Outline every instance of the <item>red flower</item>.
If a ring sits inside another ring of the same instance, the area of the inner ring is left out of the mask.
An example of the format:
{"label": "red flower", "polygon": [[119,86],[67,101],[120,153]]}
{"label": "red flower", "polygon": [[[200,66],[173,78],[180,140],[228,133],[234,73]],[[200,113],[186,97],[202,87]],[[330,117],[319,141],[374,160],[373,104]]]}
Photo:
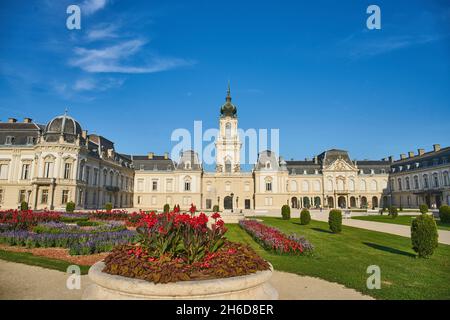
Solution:
{"label": "red flower", "polygon": [[215,220],[219,219],[220,218],[221,218],[220,214],[216,212],[217,213],[214,213],[211,217]]}

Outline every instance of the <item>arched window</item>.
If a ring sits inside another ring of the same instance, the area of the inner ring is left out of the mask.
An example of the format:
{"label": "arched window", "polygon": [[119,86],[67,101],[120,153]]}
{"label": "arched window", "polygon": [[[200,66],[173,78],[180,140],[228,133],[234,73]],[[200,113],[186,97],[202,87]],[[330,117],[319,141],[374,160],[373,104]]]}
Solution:
{"label": "arched window", "polygon": [[327,190],[329,191],[333,191],[333,181],[330,179],[328,179],[327,184]]}
{"label": "arched window", "polygon": [[449,186],[449,175],[448,171],[445,171],[443,174],[443,178],[444,186]]}
{"label": "arched window", "polygon": [[225,162],[225,172],[227,173],[231,173],[231,162],[228,158]]}
{"label": "arched window", "polygon": [[271,169],[271,162],[269,161],[267,161],[265,166],[267,170],[268,169]]}
{"label": "arched window", "polygon": [[419,189],[419,180],[418,176],[414,176],[414,187],[415,189]]}
{"label": "arched window", "polygon": [[265,180],[265,188],[266,192],[271,192],[272,190],[272,179],[269,177],[268,176]]}
{"label": "arched window", "polygon": [[423,182],[424,188],[428,188],[428,177],[425,173],[423,176]]}
{"label": "arched window", "polygon": [[225,130],[225,134],[226,138],[231,138],[231,123],[226,123]]}
{"label": "arched window", "polygon": [[372,191],[376,191],[378,189],[378,185],[376,180],[372,180],[371,185],[371,189]]}
{"label": "arched window", "polygon": [[434,187],[437,188],[439,187],[439,183],[438,174],[436,173],[433,174]]}
{"label": "arched window", "polygon": [[321,186],[320,181],[316,180],[315,182],[314,180],[313,187],[315,192],[320,192],[321,190]]}
{"label": "arched window", "polygon": [[344,189],[344,179],[337,179],[337,187],[338,191],[343,191]]}
{"label": "arched window", "polygon": [[410,190],[410,181],[409,177],[406,177],[405,180],[406,186],[406,190]]}
{"label": "arched window", "polygon": [[295,181],[291,181],[290,186],[290,191],[295,192],[297,191],[297,182]]}
{"label": "arched window", "polygon": [[303,181],[302,184],[302,191],[307,192],[309,192],[309,182],[307,181]]}
{"label": "arched window", "polygon": [[362,191],[366,191],[367,187],[366,185],[366,181],[365,180],[361,180],[360,183],[360,190]]}
{"label": "arched window", "polygon": [[401,178],[398,178],[398,187],[399,191],[402,191],[402,182]]}
{"label": "arched window", "polygon": [[192,162],[188,161],[186,162],[185,163],[185,170],[190,170],[191,168],[191,163]]}
{"label": "arched window", "polygon": [[355,191],[355,181],[352,179],[350,179],[349,182],[349,190],[351,191]]}
{"label": "arched window", "polygon": [[191,191],[191,178],[188,176],[184,178],[184,191]]}

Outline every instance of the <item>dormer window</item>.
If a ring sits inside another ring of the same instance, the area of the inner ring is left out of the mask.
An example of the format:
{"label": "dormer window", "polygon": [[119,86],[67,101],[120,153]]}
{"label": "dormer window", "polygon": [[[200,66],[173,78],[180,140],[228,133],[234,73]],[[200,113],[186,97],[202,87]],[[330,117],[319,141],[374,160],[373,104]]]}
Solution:
{"label": "dormer window", "polygon": [[143,171],[144,170],[144,166],[142,163],[140,166],[140,170]]}
{"label": "dormer window", "polygon": [[303,174],[306,175],[307,175],[307,170],[303,170]]}
{"label": "dormer window", "polygon": [[34,137],[30,136],[28,136],[27,139],[27,145],[33,145],[35,140]]}
{"label": "dormer window", "polygon": [[190,162],[186,162],[185,164],[185,168],[186,170],[190,170],[191,168],[191,163]]}
{"label": "dormer window", "polygon": [[266,162],[266,169],[271,169],[271,164],[268,160],[268,162]]}
{"label": "dormer window", "polygon": [[14,141],[14,137],[12,136],[7,136],[6,139],[5,144],[8,145],[12,145]]}

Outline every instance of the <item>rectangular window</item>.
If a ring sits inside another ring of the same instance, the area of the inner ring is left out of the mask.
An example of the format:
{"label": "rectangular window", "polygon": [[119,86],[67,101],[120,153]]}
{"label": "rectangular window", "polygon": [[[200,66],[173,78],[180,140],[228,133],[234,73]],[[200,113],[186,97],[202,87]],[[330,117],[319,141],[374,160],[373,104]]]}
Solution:
{"label": "rectangular window", "polygon": [[33,145],[35,140],[34,137],[30,136],[28,136],[27,139],[27,145]]}
{"label": "rectangular window", "polygon": [[190,191],[191,189],[191,183],[189,182],[185,182],[185,191]]}
{"label": "rectangular window", "polygon": [[89,185],[90,181],[90,171],[91,171],[89,167],[86,167],[86,175],[85,179],[86,178],[85,182]]}
{"label": "rectangular window", "polygon": [[12,145],[14,141],[14,137],[10,136],[7,136],[6,138],[5,145]]}
{"label": "rectangular window", "polygon": [[20,190],[19,193],[19,203],[21,203],[25,201],[26,201],[26,190]]}
{"label": "rectangular window", "polygon": [[270,182],[266,183],[266,191],[272,191],[272,184],[273,183]]}
{"label": "rectangular window", "polygon": [[166,183],[167,184],[166,186],[166,190],[169,192],[173,191],[172,190],[172,179],[168,179]]}
{"label": "rectangular window", "polygon": [[8,179],[8,173],[9,165],[7,164],[0,164],[0,179],[4,180]]}
{"label": "rectangular window", "polygon": [[206,209],[211,209],[212,207],[212,200],[210,199],[206,199]]}
{"label": "rectangular window", "polygon": [[96,186],[98,181],[98,169],[94,169],[93,185]]}
{"label": "rectangular window", "polygon": [[245,209],[248,209],[246,210],[250,209],[251,205],[251,200],[249,199],[245,199]]}
{"label": "rectangular window", "polygon": [[157,191],[158,189],[158,182],[156,181],[152,181],[152,191]]}
{"label": "rectangular window", "polygon": [[69,190],[63,190],[62,193],[62,198],[61,203],[63,204],[67,204],[69,195]]}
{"label": "rectangular window", "polygon": [[3,203],[4,194],[4,190],[2,189],[0,189],[0,203]]}
{"label": "rectangular window", "polygon": [[139,192],[143,192],[144,190],[144,186],[143,188],[144,182],[144,180],[143,179],[139,179],[137,183],[137,191]]}
{"label": "rectangular window", "polygon": [[47,204],[48,202],[48,191],[49,190],[46,189],[42,190],[41,197],[41,204]]}
{"label": "rectangular window", "polygon": [[71,175],[71,163],[65,163],[64,172],[64,179],[70,179]]}
{"label": "rectangular window", "polygon": [[140,204],[141,204],[142,198],[143,197],[139,196],[137,198],[137,203]]}
{"label": "rectangular window", "polygon": [[24,180],[28,180],[30,175],[30,165],[28,164],[23,164],[22,168],[22,172],[21,179]]}
{"label": "rectangular window", "polygon": [[45,162],[44,167],[44,178],[50,178],[52,174],[53,163],[51,162]]}

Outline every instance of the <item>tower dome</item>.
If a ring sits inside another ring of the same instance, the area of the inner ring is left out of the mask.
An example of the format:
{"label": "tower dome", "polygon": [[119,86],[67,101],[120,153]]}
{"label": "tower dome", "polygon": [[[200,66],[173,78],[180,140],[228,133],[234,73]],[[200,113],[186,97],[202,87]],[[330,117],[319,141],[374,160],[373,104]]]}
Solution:
{"label": "tower dome", "polygon": [[231,99],[230,90],[230,86],[228,83],[228,88],[227,93],[226,100],[225,104],[222,105],[221,110],[221,116],[224,117],[231,117],[235,118],[237,115],[237,109],[235,105],[231,103],[232,97]]}
{"label": "tower dome", "polygon": [[79,123],[73,118],[67,115],[67,111],[64,115],[57,116],[48,122],[45,129],[44,136],[46,141],[50,142],[54,142],[58,141],[60,136],[63,136],[65,141],[70,142],[74,142],[78,136],[82,136],[82,129]]}

